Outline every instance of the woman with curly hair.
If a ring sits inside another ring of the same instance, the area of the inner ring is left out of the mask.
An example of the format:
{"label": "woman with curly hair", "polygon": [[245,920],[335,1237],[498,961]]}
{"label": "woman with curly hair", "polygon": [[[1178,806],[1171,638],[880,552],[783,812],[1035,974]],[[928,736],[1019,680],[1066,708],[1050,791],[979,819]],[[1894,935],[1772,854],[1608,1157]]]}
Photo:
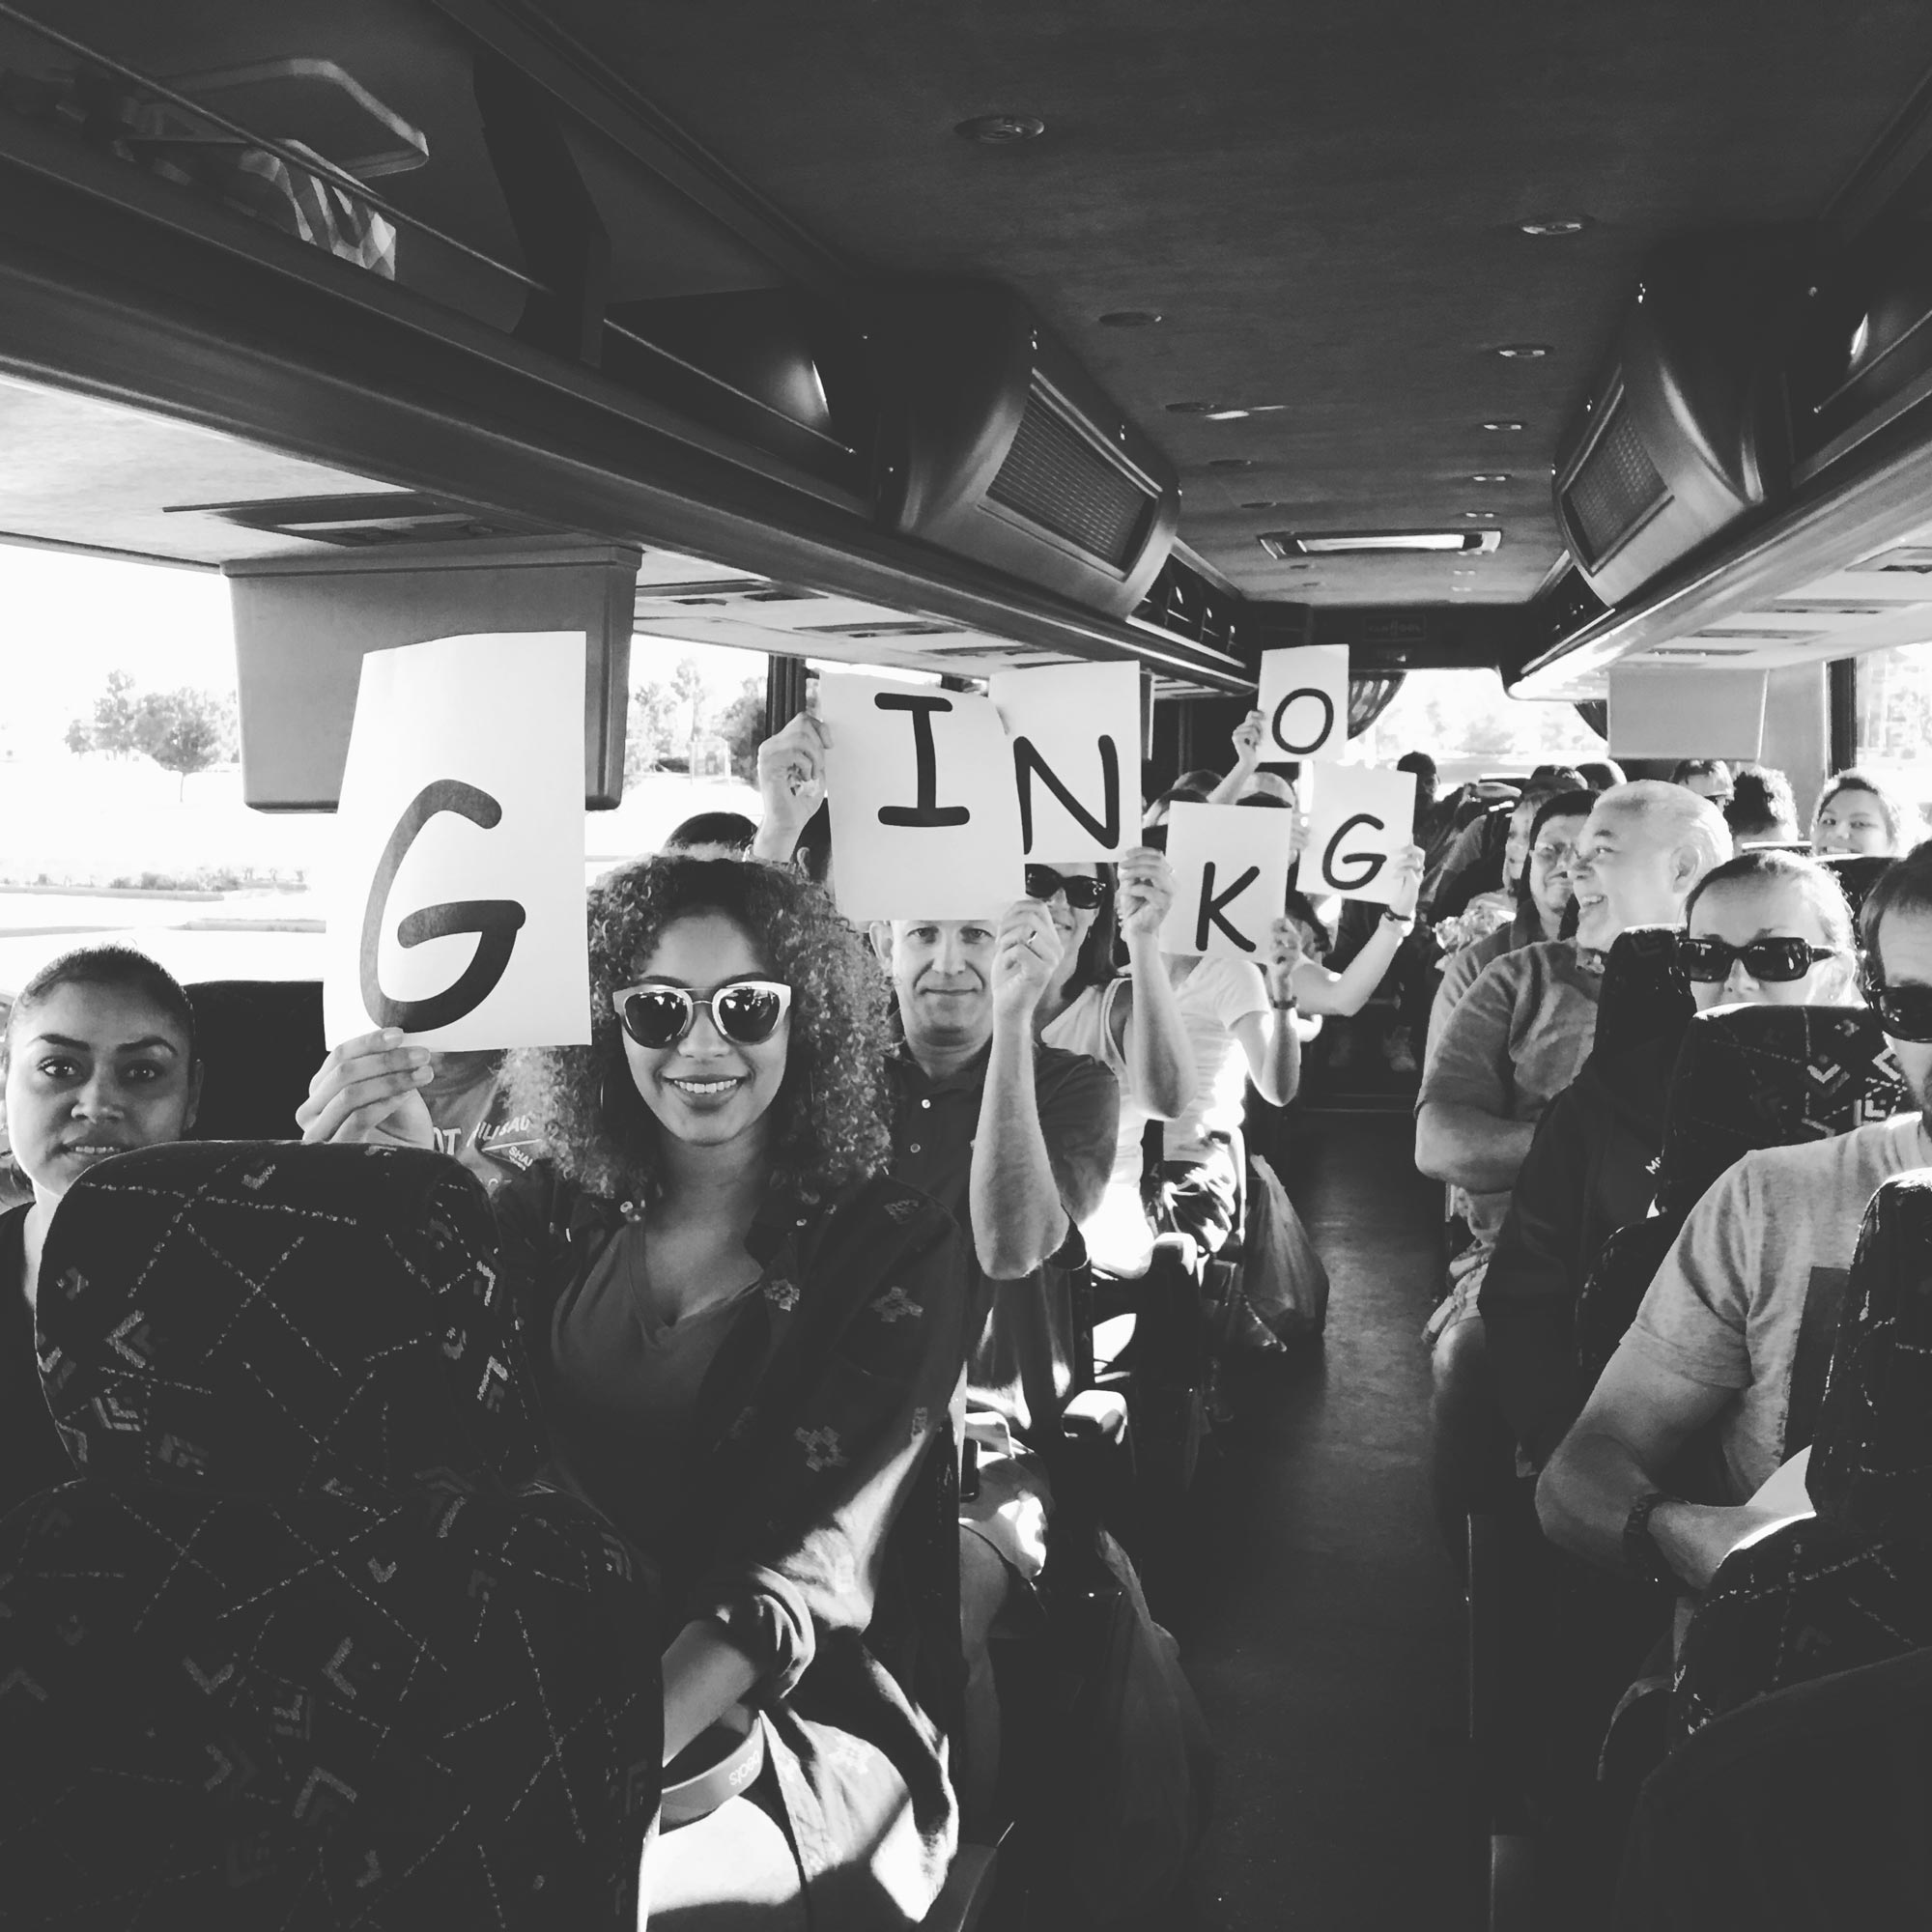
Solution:
{"label": "woman with curly hair", "polygon": [[[495,1196],[505,1264],[545,1393],[559,1463],[660,1571],[668,1611],[663,1667],[667,1782],[684,1775],[674,1760],[717,1726],[761,1732],[766,1766],[745,1792],[657,1839],[643,1869],[653,1924],[694,1928],[823,1924],[884,1928],[918,1923],[942,1883],[956,1830],[938,1732],[913,1697],[914,1657],[957,1656],[956,1592],[901,1590],[886,1543],[957,1383],[966,1350],[964,1244],[943,1209],[881,1174],[890,1151],[882,1070],[887,1037],[883,983],[823,893],[797,875],[753,862],[662,856],[615,871],[589,892],[592,1043],[512,1055],[512,1101],[539,1125],[548,1159]],[[306,1138],[435,1144],[420,1095],[430,1056],[391,1032],[347,1041],[330,1052],[298,1117]],[[951,1501],[902,1526],[937,1553],[952,1548]]]}

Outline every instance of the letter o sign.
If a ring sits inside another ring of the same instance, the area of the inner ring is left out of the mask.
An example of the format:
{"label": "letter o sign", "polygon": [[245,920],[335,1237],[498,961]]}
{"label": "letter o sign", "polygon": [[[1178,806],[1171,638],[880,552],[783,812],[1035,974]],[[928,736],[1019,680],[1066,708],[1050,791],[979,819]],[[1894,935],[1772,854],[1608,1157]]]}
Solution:
{"label": "letter o sign", "polygon": [[[1333,732],[1336,721],[1336,709],[1332,698],[1326,692],[1314,688],[1304,687],[1291,691],[1277,705],[1270,721],[1270,735],[1281,753],[1293,758],[1308,757],[1324,746]],[[1292,739],[1287,733],[1288,713],[1299,704],[1301,710],[1296,720],[1296,735]],[[1313,734],[1304,740],[1301,734],[1316,715],[1321,720]]]}

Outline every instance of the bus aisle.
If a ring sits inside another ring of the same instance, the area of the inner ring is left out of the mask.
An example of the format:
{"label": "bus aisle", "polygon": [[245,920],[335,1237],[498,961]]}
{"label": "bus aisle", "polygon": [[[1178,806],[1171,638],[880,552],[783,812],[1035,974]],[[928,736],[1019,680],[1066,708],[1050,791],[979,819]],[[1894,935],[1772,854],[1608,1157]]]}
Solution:
{"label": "bus aisle", "polygon": [[1463,1722],[1462,1607],[1432,1520],[1426,1478],[1429,1358],[1419,1340],[1427,1284],[1439,1266],[1440,1189],[1415,1175],[1408,1111],[1292,1112],[1259,1150],[1275,1162],[1330,1272],[1333,1293],[1322,1346],[1241,1364],[1232,1391],[1237,1414],[1203,1473],[1192,1548],[1154,1605],[1171,1616],[1220,1753],[1216,1813],[1188,1895],[1165,1919],[1187,1932],[1245,1932],[1303,1926],[1336,1932],[1424,1923],[1444,1932],[1479,1922],[1482,1883]]}

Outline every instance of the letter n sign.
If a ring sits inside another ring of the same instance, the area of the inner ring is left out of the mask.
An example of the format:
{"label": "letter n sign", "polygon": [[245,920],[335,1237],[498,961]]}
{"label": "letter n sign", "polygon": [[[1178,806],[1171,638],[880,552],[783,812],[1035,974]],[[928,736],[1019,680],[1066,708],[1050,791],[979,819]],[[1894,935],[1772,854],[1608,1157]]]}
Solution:
{"label": "letter n sign", "polygon": [[1140,764],[1140,672],[1134,665],[1123,663],[1044,668],[995,673],[988,691],[1010,741],[1024,854],[1040,860],[1109,860],[1137,840]]}

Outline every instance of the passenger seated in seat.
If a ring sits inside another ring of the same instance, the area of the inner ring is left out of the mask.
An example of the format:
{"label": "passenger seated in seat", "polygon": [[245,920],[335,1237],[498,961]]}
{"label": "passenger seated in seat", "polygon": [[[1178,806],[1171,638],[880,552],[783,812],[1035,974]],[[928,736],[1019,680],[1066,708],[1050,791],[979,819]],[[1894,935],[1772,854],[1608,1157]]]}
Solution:
{"label": "passenger seated in seat", "polygon": [[[1080,1224],[1090,1261],[1112,1275],[1134,1278],[1147,1272],[1154,1239],[1142,1196],[1144,1132],[1151,1120],[1174,1120],[1193,1097],[1197,1073],[1185,1021],[1159,942],[1161,926],[1174,901],[1174,878],[1163,853],[1148,845],[1124,851],[1117,868],[1085,861],[1026,865],[1027,895],[1046,906],[1062,952],[1034,1012],[1035,1032],[1048,1045],[1097,1060],[1115,1074],[1121,1094],[1113,1171],[1099,1207]],[[1114,966],[1116,933],[1124,942],[1128,971],[1120,975]]]}
{"label": "passenger seated in seat", "polygon": [[1445,855],[1439,873],[1424,886],[1423,908],[1432,921],[1461,918],[1475,898],[1507,887],[1507,847],[1517,804],[1533,797],[1539,799],[1588,789],[1580,774],[1570,766],[1543,765],[1533,771],[1520,799],[1485,814],[1464,827]]}
{"label": "passenger seated in seat", "polygon": [[[1576,1418],[1586,1394],[1577,1371],[1573,1317],[1584,1277],[1611,1233],[1648,1213],[1676,1040],[1640,1042],[1610,1060],[1596,1052],[1545,1114],[1519,1178],[1479,1297],[1489,1358],[1503,1410],[1532,1462],[1540,1468]],[[1828,1005],[1853,1001],[1854,940],[1851,914],[1835,878],[1809,859],[1773,849],[1746,852],[1705,874],[1690,895],[1682,957],[1699,1011],[1722,1004]]]}
{"label": "passenger seated in seat", "polygon": [[[1504,876],[1514,899],[1514,912],[1508,923],[1461,946],[1446,958],[1430,1014],[1429,1034],[1438,1037],[1456,1006],[1492,960],[1538,942],[1556,942],[1573,900],[1571,870],[1577,841],[1596,802],[1595,793],[1577,790],[1556,793],[1527,792],[1512,814]],[[1444,922],[1435,927],[1438,939],[1457,923]]]}
{"label": "passenger seated in seat", "polygon": [[1240,1192],[1233,1143],[1242,1124],[1245,1086],[1249,1078],[1267,1104],[1284,1107],[1293,1098],[1299,1083],[1301,1039],[1295,981],[1304,962],[1305,929],[1297,919],[1286,916],[1272,923],[1264,967],[1224,956],[1167,955],[1195,1064],[1194,1098],[1163,1127],[1157,1220],[1161,1230],[1184,1241],[1181,1264],[1191,1269],[1221,1249],[1234,1230]]}
{"label": "passenger seated in seat", "polygon": [[1424,1328],[1433,1350],[1432,1473],[1440,1525],[1452,1556],[1463,1548],[1462,1520],[1483,1497],[1499,1458],[1506,1476],[1511,1447],[1489,1377],[1477,1300],[1514,1184],[1545,1108],[1574,1078],[1591,1049],[1604,952],[1627,924],[1678,923],[1685,898],[1698,878],[1729,855],[1729,835],[1717,809],[1683,787],[1637,781],[1600,795],[1581,833],[1572,876],[1579,915],[1575,940],[1537,943],[1497,958],[1485,969],[1431,1045],[1418,1096],[1415,1157],[1419,1170],[1461,1190],[1473,1242],[1450,1264],[1450,1288]]}
{"label": "passenger seated in seat", "polygon": [[1727,807],[1735,794],[1730,767],[1721,759],[1688,758],[1679,760],[1673,769],[1669,781],[1708,799],[1721,811]]}
{"label": "passenger seated in seat", "polygon": [[[1860,1223],[1876,1188],[1890,1176],[1932,1162],[1932,1148],[1915,1112],[1828,1139],[1751,1152],[1724,1175],[1692,1210],[1628,1333],[1538,1484],[1538,1513],[1550,1539],[1605,1567],[1632,1565],[1704,1590],[1726,1554],[1766,1520],[1747,1501],[1781,1463],[1810,1440]],[[1932,1080],[1932,852],[1920,851],[1896,864],[1874,888],[1861,916],[1868,991],[1914,1099],[1922,1111]],[[1715,1423],[1723,1462],[1721,1497],[1691,1501],[1663,1492],[1668,1466],[1690,1435]]]}
{"label": "passenger seated in seat", "polygon": [[[512,1098],[539,1123],[549,1159],[495,1197],[505,1267],[543,1382],[560,1458],[587,1493],[658,1565],[680,1618],[664,1657],[666,1763],[744,1703],[762,1713],[769,1767],[754,1788],[658,1841],[643,1873],[653,1925],[740,1923],[727,1908],[758,1909],[758,1923],[898,1927],[919,1922],[943,1881],[955,1828],[939,1736],[886,1666],[894,1654],[873,1630],[887,1536],[955,1387],[966,1349],[964,1244],[942,1208],[886,1178],[885,1020],[876,973],[820,891],[783,869],[748,862],[672,857],[640,861],[609,875],[589,892],[592,1045],[520,1053],[510,1063]],[[430,1057],[391,1034],[364,1036],[331,1051],[298,1115],[306,1138],[433,1143],[420,1094]],[[950,1649],[952,1604],[918,1604],[942,1619],[923,1638]]]}
{"label": "passenger seated in seat", "polygon": [[0,1516],[42,1489],[70,1480],[74,1472],[46,1409],[36,1355],[35,1312],[41,1253],[53,1213],[73,1180],[99,1161],[129,1149],[183,1139],[192,1127],[202,1081],[191,1005],[182,987],[161,965],[132,949],[104,945],[69,952],[38,972],[14,1000],[1,1045],[8,1132],[14,1163],[32,1186],[32,1199],[0,1215]]}
{"label": "passenger seated in seat", "polygon": [[1753,763],[1741,764],[1734,773],[1732,801],[1722,809],[1739,849],[1754,844],[1791,844],[1802,840],[1796,805],[1789,781],[1781,770]]}
{"label": "passenger seated in seat", "polygon": [[1045,1044],[1034,1033],[1033,1012],[1061,963],[1061,939],[1046,904],[1022,899],[997,921],[903,921],[874,926],[872,940],[896,990],[902,1039],[888,1061],[893,1124],[893,1172],[939,1200],[970,1235],[969,1272],[972,1282],[965,1431],[976,1449],[979,1495],[963,1499],[959,1547],[962,1632],[967,1666],[964,1759],[958,1780],[968,1822],[980,1824],[995,1801],[1001,1728],[989,1643],[991,1629],[1009,1595],[1037,1577],[1044,1564],[1051,1492],[1043,1463],[1028,1436],[1053,1427],[1070,1377],[1071,1303],[1066,1272],[1085,1260],[1077,1227],[1098,1207],[1114,1163],[1120,1100],[1117,1080],[1098,1061]]}
{"label": "passenger seated in seat", "polygon": [[1716,810],[1682,787],[1638,781],[1599,795],[1580,835],[1571,875],[1579,918],[1575,940],[1541,942],[1504,954],[1486,967],[1432,1043],[1417,1101],[1416,1165],[1423,1173],[1464,1190],[1475,1249],[1458,1272],[1460,1284],[1430,1331],[1474,1315],[1476,1288],[1507,1208],[1509,1195],[1545,1107],[1574,1077],[1591,1048],[1603,953],[1628,924],[1678,923],[1686,896],[1699,878],[1730,854],[1729,833]]}
{"label": "passenger seated in seat", "polygon": [[1812,845],[1817,855],[1894,856],[1916,844],[1922,831],[1917,813],[1877,776],[1854,768],[1836,774],[1821,792],[1812,828]]}

